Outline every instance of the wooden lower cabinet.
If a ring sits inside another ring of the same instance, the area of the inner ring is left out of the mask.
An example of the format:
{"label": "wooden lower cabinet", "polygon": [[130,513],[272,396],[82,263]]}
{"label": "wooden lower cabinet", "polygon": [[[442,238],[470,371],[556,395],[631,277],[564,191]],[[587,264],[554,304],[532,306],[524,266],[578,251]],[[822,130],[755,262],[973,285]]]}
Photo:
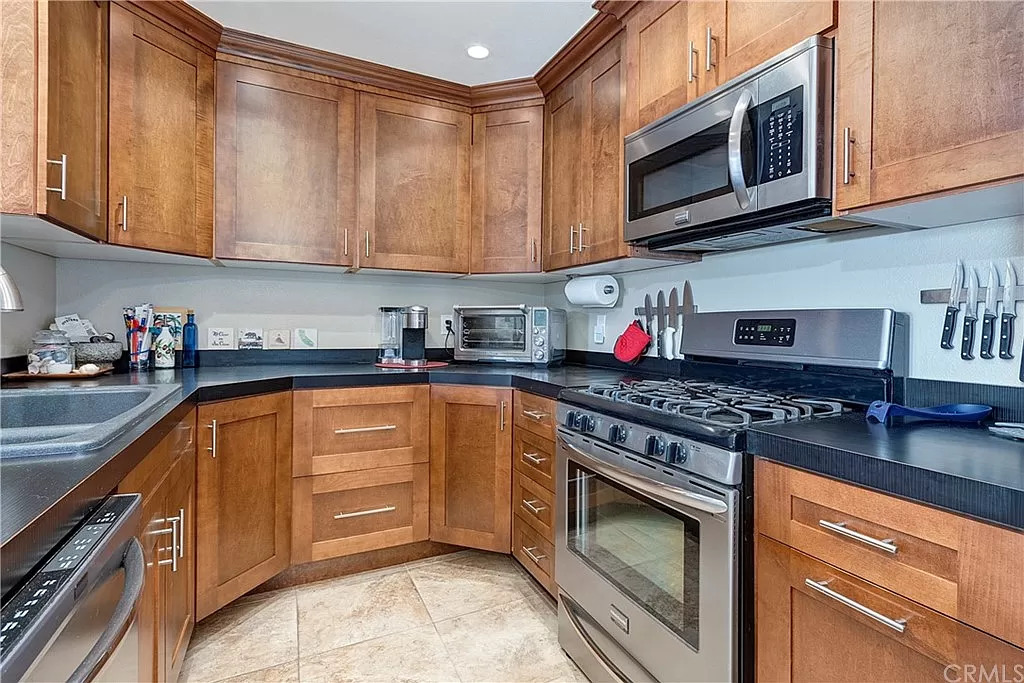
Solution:
{"label": "wooden lower cabinet", "polygon": [[296,564],[358,553],[427,540],[429,536],[429,466],[426,462],[415,464],[295,478],[293,482],[293,533],[291,562]]}
{"label": "wooden lower cabinet", "polygon": [[761,535],[757,538],[756,565],[757,680],[764,682],[785,681],[963,681],[966,667],[993,669],[1012,678],[995,678],[990,680],[1010,680],[1024,670],[1024,650],[883,589]]}
{"label": "wooden lower cabinet", "polygon": [[517,514],[513,518],[512,554],[520,563],[553,597],[557,595],[554,570],[555,564],[555,552],[553,543],[546,539],[527,523],[523,520],[522,516]]}
{"label": "wooden lower cabinet", "polygon": [[515,426],[513,442],[513,463],[515,470],[550,491],[554,490],[555,442]]}
{"label": "wooden lower cabinet", "polygon": [[511,496],[512,390],[475,386],[435,385],[431,387],[430,422],[430,540],[499,552],[508,553],[510,549],[511,523]]}
{"label": "wooden lower cabinet", "polygon": [[290,391],[201,405],[198,410],[196,613],[202,619],[286,568],[290,560],[292,486],[291,473],[292,405]]}

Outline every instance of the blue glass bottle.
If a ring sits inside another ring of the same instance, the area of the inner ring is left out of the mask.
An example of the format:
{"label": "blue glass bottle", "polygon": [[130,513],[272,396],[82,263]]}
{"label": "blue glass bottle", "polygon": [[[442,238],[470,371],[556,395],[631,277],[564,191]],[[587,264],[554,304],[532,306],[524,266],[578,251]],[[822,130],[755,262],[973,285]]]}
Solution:
{"label": "blue glass bottle", "polygon": [[194,320],[194,310],[190,309],[187,312],[187,321],[183,327],[182,350],[182,366],[185,368],[192,368],[196,366],[196,362],[198,333],[198,328]]}

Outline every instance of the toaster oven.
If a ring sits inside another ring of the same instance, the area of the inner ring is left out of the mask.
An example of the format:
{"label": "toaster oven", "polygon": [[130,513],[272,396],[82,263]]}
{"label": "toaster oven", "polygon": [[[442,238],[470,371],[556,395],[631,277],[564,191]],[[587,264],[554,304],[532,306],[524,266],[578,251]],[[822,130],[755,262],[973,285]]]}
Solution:
{"label": "toaster oven", "polygon": [[454,359],[459,360],[494,362],[527,363],[550,365],[561,363],[565,356],[566,334],[566,314],[564,310],[538,306],[517,305],[503,306],[456,306],[454,308]]}

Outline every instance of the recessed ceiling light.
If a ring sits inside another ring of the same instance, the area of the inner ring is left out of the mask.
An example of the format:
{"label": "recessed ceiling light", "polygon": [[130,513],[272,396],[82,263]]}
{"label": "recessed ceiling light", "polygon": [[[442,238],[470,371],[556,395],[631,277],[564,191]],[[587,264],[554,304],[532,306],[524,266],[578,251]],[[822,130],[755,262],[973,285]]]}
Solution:
{"label": "recessed ceiling light", "polygon": [[488,57],[490,52],[488,48],[482,45],[475,44],[469,46],[467,49],[467,54],[474,59],[483,59]]}

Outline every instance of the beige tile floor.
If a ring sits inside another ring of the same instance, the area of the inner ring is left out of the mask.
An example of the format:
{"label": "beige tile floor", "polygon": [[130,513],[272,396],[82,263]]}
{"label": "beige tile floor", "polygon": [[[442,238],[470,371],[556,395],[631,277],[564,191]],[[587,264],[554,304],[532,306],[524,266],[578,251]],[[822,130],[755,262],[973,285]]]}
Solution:
{"label": "beige tile floor", "polygon": [[385,569],[239,599],[197,625],[179,680],[247,682],[412,681],[516,682],[587,681],[557,645],[555,604],[509,556],[467,551]]}

